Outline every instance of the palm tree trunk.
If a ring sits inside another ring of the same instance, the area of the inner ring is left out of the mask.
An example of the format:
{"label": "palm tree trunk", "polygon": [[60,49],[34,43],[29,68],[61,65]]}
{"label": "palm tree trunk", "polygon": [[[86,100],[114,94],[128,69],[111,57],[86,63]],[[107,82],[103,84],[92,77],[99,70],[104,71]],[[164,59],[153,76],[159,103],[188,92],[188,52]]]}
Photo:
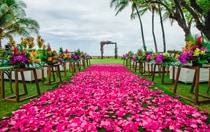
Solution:
{"label": "palm tree trunk", "polygon": [[147,47],[146,46],[144,37],[143,26],[142,22],[141,17],[138,11],[137,5],[135,3],[135,8],[139,19],[141,31],[142,40],[143,44],[143,47],[144,51],[147,51]]}
{"label": "palm tree trunk", "polygon": [[2,49],[2,39],[0,39],[0,49]]}
{"label": "palm tree trunk", "polygon": [[152,9],[152,33],[154,41],[155,51],[156,52],[158,52],[157,44],[154,30],[154,6]]}
{"label": "palm tree trunk", "polygon": [[158,4],[159,14],[161,27],[162,31],[163,43],[163,52],[166,52],[166,43],[165,34],[163,22],[162,15],[161,11],[160,4]]}

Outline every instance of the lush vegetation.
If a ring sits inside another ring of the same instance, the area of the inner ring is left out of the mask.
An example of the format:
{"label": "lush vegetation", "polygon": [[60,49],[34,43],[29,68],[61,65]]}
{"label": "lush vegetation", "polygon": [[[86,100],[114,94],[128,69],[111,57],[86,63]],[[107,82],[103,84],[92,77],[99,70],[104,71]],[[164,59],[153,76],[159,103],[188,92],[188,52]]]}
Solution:
{"label": "lush vegetation", "polygon": [[185,36],[186,40],[188,36],[191,35],[191,27],[196,26],[196,28],[210,40],[210,1],[208,0],[172,0],[171,1],[165,0],[111,0],[111,4],[110,5],[111,7],[115,7],[116,13],[116,15],[127,7],[131,5],[131,18],[135,18],[137,16],[139,20],[141,29],[141,36],[142,40],[143,48],[146,52],[146,45],[144,41],[144,35],[143,24],[141,20],[141,16],[145,14],[145,12],[153,11],[152,12],[152,32],[154,40],[154,44],[156,52],[158,51],[154,30],[154,13],[156,12],[160,17],[160,23],[162,31],[163,41],[163,50],[160,50],[164,52],[166,51],[166,46],[164,28],[163,21],[166,19],[170,20],[173,23],[175,20],[178,24],[183,30],[185,34]]}
{"label": "lush vegetation", "polygon": [[13,37],[15,34],[18,34],[22,36],[29,37],[31,33],[35,33],[38,34],[39,26],[38,22],[35,20],[27,17],[24,9],[26,8],[26,4],[22,1],[16,0],[1,0],[0,3],[0,48],[2,48],[1,41],[4,38],[9,38],[10,42],[14,42]]}

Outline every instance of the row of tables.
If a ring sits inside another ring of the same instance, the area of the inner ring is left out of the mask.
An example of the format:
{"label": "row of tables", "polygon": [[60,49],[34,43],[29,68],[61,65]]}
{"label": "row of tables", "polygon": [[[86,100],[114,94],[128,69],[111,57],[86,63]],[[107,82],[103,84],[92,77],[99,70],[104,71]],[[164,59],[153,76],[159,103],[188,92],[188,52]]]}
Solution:
{"label": "row of tables", "polygon": [[[0,67],[1,92],[2,96],[2,100],[13,102],[19,102],[33,98],[37,96],[41,95],[40,88],[37,76],[36,69],[37,68],[15,68],[12,66],[9,66],[5,67]],[[60,69],[60,65],[62,64],[54,64],[52,65],[44,65],[42,71],[42,84],[48,85],[55,84],[63,81],[62,80]],[[37,91],[35,95],[25,97],[21,97],[28,94],[28,90],[26,84],[24,73],[26,71],[30,71],[32,72],[34,76],[34,80],[36,87],[36,91]],[[83,61],[82,63],[78,62],[69,62],[69,69],[71,68],[71,71],[73,75],[77,70],[80,71],[82,65],[85,69],[85,65],[87,65],[88,66],[90,62],[87,59],[87,62]],[[15,93],[14,94],[13,96],[8,96],[7,98],[5,91],[6,91],[5,84],[5,75],[7,75],[9,80],[10,89],[11,93]],[[20,94],[19,79],[19,78],[19,73],[22,80],[23,88],[23,92],[24,93]],[[68,62],[64,62],[62,66],[63,66],[64,70],[64,76],[67,77],[67,64]],[[12,86],[12,71],[14,72],[15,90],[16,91],[13,91]],[[45,79],[44,70],[46,67],[47,69],[47,79]],[[59,81],[56,81],[55,74],[56,73],[59,79]]]}
{"label": "row of tables", "polygon": [[[177,93],[179,78],[180,73],[181,69],[181,68],[185,68],[194,70],[194,76],[192,82],[190,93],[194,94],[194,99],[189,98],[179,95],[181,97],[187,100],[196,103],[194,104],[206,103],[210,103],[210,96],[209,96],[202,94],[199,93],[200,89],[199,87],[200,73],[200,68],[208,68],[209,70],[209,76],[208,87],[206,92],[208,93],[210,88],[210,65],[205,65],[201,67],[197,66],[190,66],[188,65],[180,67],[177,67],[178,69],[175,74],[175,66],[172,66],[172,78],[171,82],[165,82],[165,78],[164,77],[166,72],[168,72],[169,71],[165,70],[169,68],[160,64],[150,65],[143,62],[135,62],[134,61],[133,66],[135,73],[138,67],[139,71],[140,74],[145,76],[145,66],[150,67],[146,70],[148,71],[146,75],[147,76],[152,77],[152,81],[154,81],[156,68],[158,69],[158,73],[161,74],[161,84],[174,84],[173,91],[174,94],[178,95]],[[203,100],[199,100],[199,97],[203,97],[205,99]],[[126,65],[131,67],[131,62],[129,66],[127,61],[126,64]],[[175,75],[176,73],[176,77],[175,79]]]}

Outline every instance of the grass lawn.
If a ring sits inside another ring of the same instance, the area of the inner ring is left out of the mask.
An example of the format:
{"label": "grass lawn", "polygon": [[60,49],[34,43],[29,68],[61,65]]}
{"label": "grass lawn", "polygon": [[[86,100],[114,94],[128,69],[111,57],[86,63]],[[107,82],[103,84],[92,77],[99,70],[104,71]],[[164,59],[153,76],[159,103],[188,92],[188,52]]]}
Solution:
{"label": "grass lawn", "polygon": [[[0,119],[5,116],[11,114],[11,112],[16,110],[22,105],[28,102],[29,102],[29,100],[18,103],[14,103],[5,101],[2,101],[2,96],[0,99]],[[91,59],[91,64],[123,64],[123,62],[121,59],[121,58],[116,59],[112,58],[105,58],[103,59]],[[190,92],[189,93],[191,84],[189,84],[179,83],[178,86],[177,93],[183,96],[194,98],[194,97]],[[154,85],[156,86],[165,91],[167,91],[164,93],[174,96],[172,93],[173,89],[173,84],[162,85],[157,83]],[[41,79],[39,82],[41,93],[43,93],[47,91],[55,89],[59,85],[50,85],[52,86],[42,84]],[[192,103],[185,101],[185,103],[188,103],[195,106],[196,107],[201,110],[208,110],[210,113],[210,104],[206,104],[196,105]],[[36,92],[35,87],[35,83],[33,83],[27,82],[29,96],[31,94],[33,94]],[[200,86],[200,92],[209,96],[210,96],[210,92],[209,94],[206,94],[206,89],[208,88],[208,84],[206,83],[201,83]],[[5,88],[6,86],[7,93],[6,93],[7,95],[11,94],[10,92],[9,85],[9,84],[6,80]],[[155,78],[155,82],[160,82],[161,78],[157,76]],[[63,76],[62,80],[66,80],[69,81],[71,77],[65,78]],[[128,67],[134,74],[138,74],[140,76],[138,72],[135,73],[130,67]],[[170,81],[169,77],[167,75],[166,77],[166,81]],[[150,78],[146,77],[149,80],[151,80],[151,76]],[[14,86],[14,81],[13,83],[13,88]],[[22,87],[22,84],[19,85]],[[63,72],[62,75],[64,74]],[[72,73],[67,73],[70,74]]]}

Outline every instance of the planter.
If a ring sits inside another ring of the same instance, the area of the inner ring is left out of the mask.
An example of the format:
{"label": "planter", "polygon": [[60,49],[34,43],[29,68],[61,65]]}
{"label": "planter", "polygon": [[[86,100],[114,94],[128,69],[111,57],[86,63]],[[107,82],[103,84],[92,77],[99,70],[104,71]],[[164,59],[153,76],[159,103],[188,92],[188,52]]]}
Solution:
{"label": "planter", "polygon": [[[185,83],[192,83],[195,71],[191,69],[185,68],[181,68],[180,75],[179,74],[179,79],[178,81]],[[208,82],[209,80],[209,69],[207,68],[200,68],[200,78],[199,82]],[[172,74],[172,70],[173,70],[171,66],[170,68],[170,78],[171,80],[173,76]],[[175,77],[176,79],[177,68],[176,66],[175,71]]]}

